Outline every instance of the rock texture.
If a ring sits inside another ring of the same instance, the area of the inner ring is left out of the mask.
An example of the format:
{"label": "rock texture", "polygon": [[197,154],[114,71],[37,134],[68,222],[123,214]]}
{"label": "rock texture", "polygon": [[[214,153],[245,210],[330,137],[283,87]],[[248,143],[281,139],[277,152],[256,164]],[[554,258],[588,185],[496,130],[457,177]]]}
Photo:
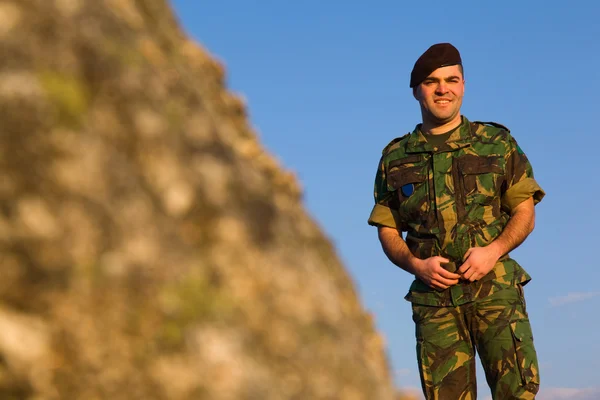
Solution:
{"label": "rock texture", "polygon": [[0,399],[390,399],[395,397],[381,340],[369,315],[362,309],[352,283],[327,239],[303,209],[298,181],[263,150],[248,123],[243,102],[224,88],[224,68],[183,34],[167,2],[159,0],[0,0],[0,345]]}

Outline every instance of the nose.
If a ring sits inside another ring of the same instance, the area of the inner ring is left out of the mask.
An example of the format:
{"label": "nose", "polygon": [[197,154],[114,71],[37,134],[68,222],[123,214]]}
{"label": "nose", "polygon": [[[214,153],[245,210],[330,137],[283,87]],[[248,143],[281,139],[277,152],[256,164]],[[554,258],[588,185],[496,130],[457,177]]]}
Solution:
{"label": "nose", "polygon": [[448,92],[448,88],[446,82],[442,81],[440,81],[436,88],[436,94],[444,94]]}

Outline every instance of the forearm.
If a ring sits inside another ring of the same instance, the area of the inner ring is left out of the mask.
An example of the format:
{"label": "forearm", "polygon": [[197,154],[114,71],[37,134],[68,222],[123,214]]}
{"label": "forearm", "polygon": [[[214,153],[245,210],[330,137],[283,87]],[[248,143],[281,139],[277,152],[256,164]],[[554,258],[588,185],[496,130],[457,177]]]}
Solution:
{"label": "forearm", "polygon": [[430,287],[439,290],[444,290],[453,285],[457,284],[460,275],[450,272],[444,269],[441,264],[449,262],[448,259],[438,256],[430,257],[424,260],[418,258],[413,255],[402,238],[400,232],[393,228],[379,226],[378,230],[379,238],[384,252],[390,261],[402,269],[410,273]]}
{"label": "forearm", "polygon": [[529,198],[521,203],[516,207],[502,233],[489,245],[499,257],[503,256],[518,247],[534,229],[535,219],[535,213],[533,199]]}
{"label": "forearm", "polygon": [[392,228],[379,226],[378,229],[378,235],[384,252],[390,261],[402,269],[412,274],[415,274],[414,263],[415,257],[413,256],[398,230]]}

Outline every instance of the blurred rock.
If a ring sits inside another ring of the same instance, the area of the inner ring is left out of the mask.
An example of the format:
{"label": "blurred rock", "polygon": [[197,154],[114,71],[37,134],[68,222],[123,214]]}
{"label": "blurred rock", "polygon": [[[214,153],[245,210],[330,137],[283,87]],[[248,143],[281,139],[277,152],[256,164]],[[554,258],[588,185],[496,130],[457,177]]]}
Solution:
{"label": "blurred rock", "polygon": [[0,3],[0,202],[0,399],[394,399],[383,343],[369,315],[361,307],[353,284],[328,240],[303,209],[298,181],[263,150],[248,123],[243,102],[224,88],[224,68],[183,34],[167,2],[159,0],[5,0]]}

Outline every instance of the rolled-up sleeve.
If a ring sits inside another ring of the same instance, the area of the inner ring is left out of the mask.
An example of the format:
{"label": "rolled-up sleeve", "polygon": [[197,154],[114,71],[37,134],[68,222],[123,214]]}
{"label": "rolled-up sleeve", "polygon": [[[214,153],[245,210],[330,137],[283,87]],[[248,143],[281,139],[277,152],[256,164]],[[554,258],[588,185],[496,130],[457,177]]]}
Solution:
{"label": "rolled-up sleeve", "polygon": [[401,224],[399,220],[398,213],[392,208],[390,206],[391,199],[393,199],[394,193],[388,190],[385,165],[383,156],[379,163],[375,179],[374,192],[374,197],[375,203],[368,220],[368,224],[374,226],[383,226],[400,229]]}
{"label": "rolled-up sleeve", "polygon": [[517,183],[507,190],[502,199],[502,205],[512,211],[517,205],[533,196],[534,205],[539,203],[545,195],[545,192],[533,178],[527,178]]}
{"label": "rolled-up sleeve", "polygon": [[374,226],[384,226],[398,229],[397,221],[398,217],[397,213],[388,207],[380,204],[375,204],[372,210],[368,220],[368,224]]}
{"label": "rolled-up sleeve", "polygon": [[508,140],[508,146],[506,158],[505,181],[504,189],[501,200],[502,207],[511,212],[517,205],[533,196],[534,204],[538,204],[544,197],[545,193],[539,184],[535,181],[532,167],[527,157],[518,145],[514,138],[509,135]]}

